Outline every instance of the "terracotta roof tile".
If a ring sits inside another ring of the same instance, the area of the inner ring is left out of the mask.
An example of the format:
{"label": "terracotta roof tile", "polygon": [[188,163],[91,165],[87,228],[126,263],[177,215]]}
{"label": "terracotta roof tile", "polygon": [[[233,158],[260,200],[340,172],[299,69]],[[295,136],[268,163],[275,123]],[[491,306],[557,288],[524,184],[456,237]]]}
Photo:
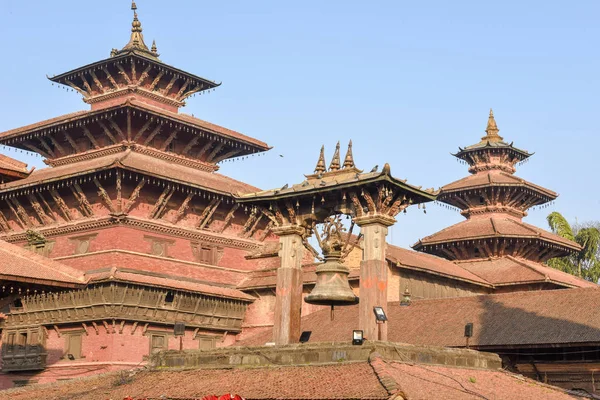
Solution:
{"label": "terracotta roof tile", "polygon": [[530,238],[546,240],[574,250],[579,250],[580,246],[576,243],[511,217],[499,215],[481,217],[474,217],[453,225],[420,240],[413,248],[419,248],[424,245],[485,238],[494,237],[509,237]]}
{"label": "terracotta roof tile", "polygon": [[488,282],[477,275],[465,269],[451,261],[431,255],[402,248],[388,244],[386,252],[386,258],[393,263],[410,269],[419,270],[428,273],[433,273],[474,283],[490,286]]}
{"label": "terracotta roof tile", "polygon": [[446,192],[467,189],[471,189],[490,186],[523,186],[536,191],[544,195],[553,198],[557,198],[558,194],[552,191],[527,181],[514,175],[498,170],[492,170],[488,171],[482,171],[446,185],[441,188],[440,193],[442,195]]}
{"label": "terracotta roof tile", "polygon": [[23,174],[28,174],[27,164],[7,156],[0,153],[0,169],[3,169],[17,172]]}
{"label": "terracotta roof tile", "polygon": [[17,128],[11,130],[5,131],[0,133],[0,139],[1,139],[13,136],[17,136],[22,133],[30,132],[35,130],[56,124],[64,123],[74,119],[77,119],[91,113],[91,110],[83,110],[59,116]]}
{"label": "terracotta roof tile", "polygon": [[500,258],[476,260],[462,261],[456,262],[459,266],[495,285],[522,284],[536,282],[545,282],[550,281],[572,287],[597,287],[594,283],[578,278],[572,275],[529,260],[509,256]]}
{"label": "terracotta roof tile", "polygon": [[143,285],[149,285],[192,292],[201,293],[207,295],[237,299],[249,301],[254,301],[255,298],[237,289],[214,285],[203,282],[199,282],[186,277],[166,276],[160,276],[156,274],[142,272],[142,271],[114,268],[108,270],[89,272],[85,275],[90,278],[90,283],[100,282],[108,280],[142,284]]}
{"label": "terracotta roof tile", "polygon": [[[426,345],[465,347],[464,328],[466,323],[474,323],[474,334],[469,344],[476,347],[491,347],[529,345],[546,346],[554,344],[600,343],[600,315],[597,311],[600,307],[600,287],[549,290],[413,301],[410,306],[401,306],[396,302],[388,304],[388,339],[392,342]],[[302,331],[313,331],[309,342],[346,342],[350,340],[353,329],[358,329],[358,306],[336,307],[334,324],[330,320],[330,310],[319,311],[302,318]],[[264,331],[241,341],[240,345],[261,345],[272,340],[272,332]]]}
{"label": "terracotta roof tile", "polygon": [[181,165],[166,162],[153,157],[130,151],[125,151],[120,153],[60,166],[36,170],[26,178],[0,185],[0,191],[13,189],[28,185],[33,185],[55,180],[62,180],[69,177],[82,175],[92,172],[106,169],[119,163],[127,169],[144,173],[185,184],[189,184],[219,192],[229,194],[236,192],[255,192],[257,188],[223,175],[199,170]]}
{"label": "terracotta roof tile", "polygon": [[66,287],[78,287],[83,286],[86,282],[83,272],[62,264],[40,255],[34,253],[21,247],[0,240],[0,280],[33,283],[43,285]]}

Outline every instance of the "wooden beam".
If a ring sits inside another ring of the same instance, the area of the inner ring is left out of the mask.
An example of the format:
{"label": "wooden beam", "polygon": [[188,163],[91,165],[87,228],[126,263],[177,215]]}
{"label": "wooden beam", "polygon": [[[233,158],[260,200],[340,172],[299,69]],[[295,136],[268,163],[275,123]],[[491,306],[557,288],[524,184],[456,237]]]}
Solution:
{"label": "wooden beam", "polygon": [[117,196],[116,200],[117,204],[117,211],[122,211],[122,205],[123,207],[122,200],[122,173],[119,169],[116,172],[116,188]]}
{"label": "wooden beam", "polygon": [[155,203],[155,204],[151,211],[149,212],[148,217],[150,219],[154,219],[154,218],[165,199],[170,192],[172,188],[166,187],[161,194]]}
{"label": "wooden beam", "polygon": [[178,101],[182,101],[189,97],[190,96],[203,90],[204,88],[204,84],[200,84],[198,85],[197,85],[192,89],[184,94],[183,94],[176,98]]}
{"label": "wooden beam", "polygon": [[46,200],[42,192],[38,192],[37,196],[39,199],[43,209],[48,217],[52,219],[53,223],[57,221],[55,214],[54,216],[54,211],[47,201]]}
{"label": "wooden beam", "polygon": [[132,118],[131,111],[129,108],[127,111],[127,140],[130,141],[131,141],[132,135]]}
{"label": "wooden beam", "polygon": [[237,203],[233,205],[233,206],[227,214],[223,224],[219,231],[219,233],[222,233],[228,226],[234,215],[236,211],[239,207],[240,206],[239,203]]}
{"label": "wooden beam", "polygon": [[251,227],[256,219],[258,218],[257,211],[253,210],[250,214],[246,222],[242,228],[242,230],[240,234],[240,236],[244,235]]}
{"label": "wooden beam", "polygon": [[137,81],[136,72],[136,64],[137,63],[133,62],[131,64],[131,69],[132,75],[131,79],[134,83],[135,82]]}
{"label": "wooden beam", "polygon": [[124,326],[126,321],[124,320],[120,323],[119,330],[119,334],[122,334],[123,332]]}
{"label": "wooden beam", "polygon": [[181,87],[180,89],[174,97],[175,99],[179,99],[185,90],[189,85],[191,82],[190,78],[186,79],[184,83]]}
{"label": "wooden beam", "polygon": [[24,222],[27,227],[29,227],[32,225],[31,220],[28,214],[24,208],[16,197],[14,197],[10,199],[15,207],[17,213],[21,218]]}
{"label": "wooden beam", "polygon": [[234,149],[230,151],[219,156],[214,158],[213,162],[216,163],[217,163],[226,159],[233,157],[242,151],[241,149]]}
{"label": "wooden beam", "polygon": [[163,201],[156,213],[154,219],[160,219],[162,216],[166,211],[170,200],[175,191],[175,188],[172,188],[170,192],[167,196]]}
{"label": "wooden beam", "polygon": [[143,144],[144,145],[149,145],[158,133],[159,134],[162,128],[163,127],[159,124],[151,133],[146,139]]}
{"label": "wooden beam", "polygon": [[138,85],[141,85],[145,79],[149,76],[149,72],[152,67],[152,64],[149,64],[144,70],[140,76],[139,80],[137,82]]}
{"label": "wooden beam", "polygon": [[62,155],[66,155],[67,153],[64,149],[53,136],[49,136],[49,138],[51,142],[54,146]]}
{"label": "wooden beam", "polygon": [[106,91],[93,70],[90,70],[90,76],[91,76],[93,81],[99,89],[102,94],[106,93]]}
{"label": "wooden beam", "polygon": [[95,331],[96,335],[99,335],[99,331],[98,326],[96,322],[92,321],[92,325]]}
{"label": "wooden beam", "polygon": [[83,126],[82,129],[84,133],[84,134],[90,141],[95,149],[99,149],[100,147],[98,143],[87,127]]}
{"label": "wooden beam", "polygon": [[189,141],[187,145],[183,149],[181,154],[185,156],[186,155],[187,155],[193,146],[199,141],[200,137],[201,136],[197,135],[190,141]]}
{"label": "wooden beam", "polygon": [[50,217],[46,214],[41,205],[33,193],[29,193],[27,196],[30,203],[33,209],[37,215],[39,220],[42,225],[50,224],[54,222]]}
{"label": "wooden beam", "polygon": [[5,200],[9,208],[15,217],[15,221],[21,226],[21,228],[25,229],[29,226],[26,221],[23,221],[11,202],[10,202],[8,198]]}
{"label": "wooden beam", "polygon": [[168,96],[168,92],[170,91],[177,80],[178,78],[176,74],[175,73],[167,85],[162,91],[162,93],[164,96]]}
{"label": "wooden beam", "polygon": [[189,203],[194,196],[194,194],[193,193],[189,193],[186,197],[177,211],[172,221],[173,224],[177,224],[181,219],[189,207]]}
{"label": "wooden beam", "polygon": [[136,134],[133,138],[133,141],[136,142],[150,126],[153,121],[152,119],[148,119],[146,122]]}
{"label": "wooden beam", "polygon": [[53,325],[53,328],[57,334],[58,337],[61,337],[61,333],[57,325]]}
{"label": "wooden beam", "polygon": [[81,324],[85,332],[86,336],[89,336],[88,329],[87,325],[83,322],[81,323],[83,324]]}
{"label": "wooden beam", "polygon": [[56,158],[56,154],[54,152],[46,142],[43,137],[38,138],[38,140],[42,145],[42,146],[46,151],[52,158]]}
{"label": "wooden beam", "polygon": [[217,199],[212,199],[209,203],[205,208],[201,214],[198,221],[197,228],[200,229],[205,225],[205,221],[207,217],[211,211],[212,207],[217,203]]}
{"label": "wooden beam", "polygon": [[196,156],[196,158],[201,158],[204,154],[214,143],[213,141],[207,140],[207,141],[203,146],[198,152]]}
{"label": "wooden beam", "polygon": [[263,242],[266,238],[271,232],[274,225],[272,221],[270,221],[267,225],[259,238],[259,241]]}
{"label": "wooden beam", "polygon": [[155,78],[151,84],[148,88],[149,91],[153,91],[161,79],[164,74],[164,71],[159,71],[158,75]]}
{"label": "wooden beam", "polygon": [[95,178],[94,176],[93,181],[96,186],[98,190],[98,195],[100,196],[104,203],[106,205],[110,212],[114,213],[116,211],[115,209],[112,201],[106,190],[104,189],[99,181],[96,177]]}
{"label": "wooden beam", "polygon": [[123,76],[128,85],[133,85],[133,83],[129,76],[128,76],[126,72],[120,63],[117,63],[116,65],[119,70],[119,75]]}
{"label": "wooden beam", "polygon": [[90,97],[88,96],[90,95],[79,87],[74,84],[74,83],[67,79],[65,79],[65,83],[72,88],[78,92],[86,98]]}
{"label": "wooden beam", "polygon": [[110,125],[117,133],[122,140],[127,140],[127,138],[123,131],[121,129],[118,124],[116,124],[112,118],[109,118],[108,121]]}
{"label": "wooden beam", "polygon": [[76,153],[80,152],[79,146],[78,146],[72,138],[67,131],[65,131],[63,132],[67,141],[75,151]]}
{"label": "wooden beam", "polygon": [[1,209],[0,211],[0,224],[5,232],[9,232],[13,229],[10,228],[10,225],[7,218],[5,216]]}
{"label": "wooden beam", "polygon": [[97,121],[97,122],[104,132],[106,136],[108,136],[111,141],[115,144],[119,143],[118,142],[114,136],[110,131],[106,125],[100,120]]}
{"label": "wooden beam", "polygon": [[70,221],[73,219],[69,209],[64,201],[56,189],[50,189],[50,192],[51,196],[63,215],[63,217],[66,221]]}
{"label": "wooden beam", "polygon": [[81,188],[78,183],[75,183],[70,187],[72,191],[79,204],[81,213],[85,217],[90,217],[94,216],[93,209],[86,197],[85,194]]}
{"label": "wooden beam", "polygon": [[255,231],[257,227],[264,215],[264,214],[261,213],[256,220],[248,232],[246,236],[246,237],[251,238],[255,232]]}
{"label": "wooden beam", "polygon": [[137,328],[139,322],[137,321],[136,320],[133,324],[132,329],[130,333],[131,335],[135,335],[134,334]]}
{"label": "wooden beam", "polygon": [[114,87],[114,88],[118,90],[120,88],[119,86],[110,73],[106,67],[103,67],[102,70],[106,75],[109,81]]}
{"label": "wooden beam", "polygon": [[47,152],[42,150],[35,146],[31,144],[24,143],[23,146],[27,148],[33,152],[37,153],[45,157],[46,158],[52,158]]}
{"label": "wooden beam", "polygon": [[208,156],[207,155],[206,161],[208,162],[212,162],[212,160],[223,147],[225,145],[222,143],[218,143]]}
{"label": "wooden beam", "polygon": [[171,142],[175,139],[176,135],[181,131],[178,130],[174,130],[167,138],[163,144],[160,149],[162,151],[166,151]]}
{"label": "wooden beam", "polygon": [[105,328],[107,334],[108,334],[112,333],[110,332],[110,328],[107,322],[108,321],[103,320],[102,322]]}
{"label": "wooden beam", "polygon": [[138,198],[141,190],[145,184],[145,180],[143,179],[142,178],[130,196],[128,201],[123,210],[123,213],[128,214],[135,202]]}
{"label": "wooden beam", "polygon": [[88,82],[86,76],[85,78],[85,74],[82,74],[81,76],[83,84],[87,91],[90,95],[91,96],[94,92],[92,88]]}

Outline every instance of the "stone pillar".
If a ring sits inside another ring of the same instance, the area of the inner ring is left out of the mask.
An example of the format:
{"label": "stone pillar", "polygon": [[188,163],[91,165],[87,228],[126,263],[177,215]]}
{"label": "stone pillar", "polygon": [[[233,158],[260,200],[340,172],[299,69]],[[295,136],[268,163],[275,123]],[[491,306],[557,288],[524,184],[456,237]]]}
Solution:
{"label": "stone pillar", "polygon": [[280,248],[279,252],[280,266],[277,272],[277,278],[275,312],[274,316],[273,339],[276,345],[283,345],[298,342],[301,334],[301,315],[303,280],[301,266],[303,258],[304,246],[302,240],[304,229],[296,225],[274,228],[273,233],[279,236]]}
{"label": "stone pillar", "polygon": [[363,237],[363,257],[360,268],[360,276],[359,329],[363,330],[365,339],[387,341],[387,322],[377,324],[373,309],[377,305],[383,308],[387,315],[387,300],[388,280],[387,276],[388,268],[386,258],[386,239],[388,228],[396,222],[394,218],[389,216],[376,214],[354,218],[356,223],[360,226]]}

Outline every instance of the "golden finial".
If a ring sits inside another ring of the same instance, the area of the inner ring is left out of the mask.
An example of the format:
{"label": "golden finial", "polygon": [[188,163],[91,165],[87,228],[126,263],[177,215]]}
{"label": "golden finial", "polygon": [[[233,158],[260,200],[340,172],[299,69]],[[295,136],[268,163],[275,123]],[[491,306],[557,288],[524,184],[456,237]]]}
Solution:
{"label": "golden finial", "polygon": [[352,141],[351,139],[348,145],[348,149],[345,158],[343,166],[343,168],[351,168],[355,167],[352,150]]}
{"label": "golden finial", "polygon": [[151,46],[151,51],[154,55],[158,56],[156,42],[157,41],[153,40],[152,47]]}
{"label": "golden finial", "polygon": [[324,145],[321,147],[320,154],[314,173],[316,174],[320,174],[325,172],[326,171],[326,167],[324,153]]}
{"label": "golden finial", "polygon": [[132,1],[131,9],[134,15],[133,17],[130,40],[120,52],[116,52],[115,55],[117,55],[121,52],[133,50],[140,50],[150,55],[156,55],[150,51],[144,41],[142,31],[142,25],[138,18],[137,11],[137,6],[135,2],[136,1]]}
{"label": "golden finial", "polygon": [[336,171],[340,169],[340,143],[338,140],[336,147],[334,154],[334,155],[330,164],[329,169],[331,171]]}
{"label": "golden finial", "polygon": [[498,142],[504,139],[498,134],[499,130],[496,123],[492,109],[490,108],[489,118],[488,119],[488,123],[485,131],[486,135],[482,137],[482,141]]}
{"label": "golden finial", "polygon": [[135,2],[136,1],[132,1],[131,10],[135,10],[133,11],[137,10],[137,6]]}

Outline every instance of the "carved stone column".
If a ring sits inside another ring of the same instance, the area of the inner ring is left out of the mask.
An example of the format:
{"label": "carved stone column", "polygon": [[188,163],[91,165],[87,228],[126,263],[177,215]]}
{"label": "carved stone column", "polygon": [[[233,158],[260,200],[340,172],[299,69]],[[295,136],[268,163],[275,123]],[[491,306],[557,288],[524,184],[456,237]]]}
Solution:
{"label": "carved stone column", "polygon": [[363,257],[360,268],[360,276],[359,329],[363,330],[365,339],[387,341],[387,323],[377,324],[374,313],[373,307],[378,306],[382,307],[387,315],[387,293],[388,285],[386,253],[386,239],[388,228],[396,222],[394,218],[386,215],[376,214],[354,218],[355,223],[360,226],[364,244]]}
{"label": "carved stone column", "polygon": [[301,329],[302,290],[303,284],[301,265],[303,257],[304,247],[302,240],[304,229],[296,225],[289,225],[273,229],[273,233],[279,236],[280,248],[279,252],[280,266],[277,272],[277,278],[275,312],[274,318],[273,339],[277,345],[283,345],[291,343],[297,343],[300,337]]}

